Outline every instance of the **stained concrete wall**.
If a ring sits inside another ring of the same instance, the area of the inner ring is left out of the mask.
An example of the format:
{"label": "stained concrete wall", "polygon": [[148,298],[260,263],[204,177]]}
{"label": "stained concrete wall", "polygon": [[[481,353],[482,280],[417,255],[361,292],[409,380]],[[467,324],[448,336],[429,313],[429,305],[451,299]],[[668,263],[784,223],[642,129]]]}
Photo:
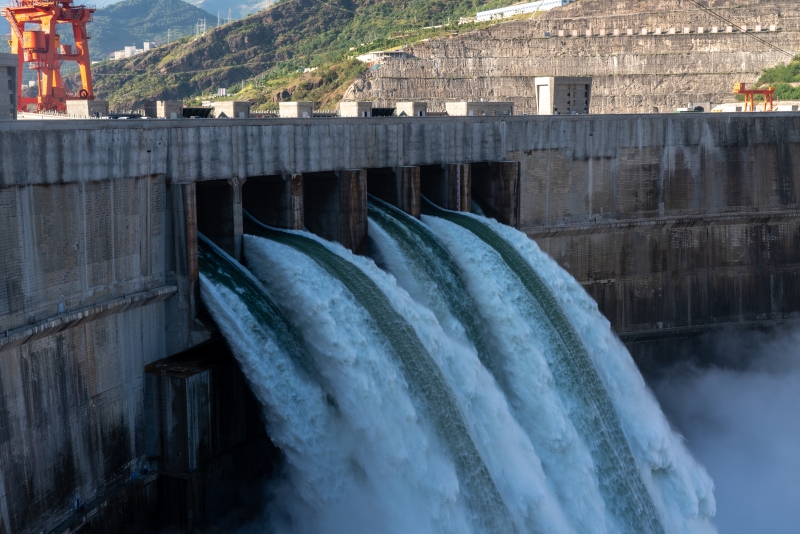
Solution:
{"label": "stained concrete wall", "polygon": [[520,227],[584,285],[636,356],[639,348],[649,356],[641,365],[662,365],[669,355],[646,347],[653,339],[704,332],[724,325],[787,320],[797,315],[800,305],[798,286],[800,271],[800,212],[800,144],[792,132],[799,125],[797,115],[775,123],[763,115],[748,121],[731,120],[686,122],[648,116],[577,122],[552,122],[547,130],[539,130],[540,140],[524,149],[510,151],[510,159],[520,160]]}
{"label": "stained concrete wall", "polygon": [[17,101],[18,81],[17,77],[18,57],[14,54],[4,54],[0,53],[0,120],[13,120],[17,118]]}
{"label": "stained concrete wall", "polygon": [[[0,533],[42,532],[71,517],[74,508],[109,495],[148,465],[144,440],[144,365],[206,339],[209,333],[191,318],[189,306],[179,299],[187,297],[187,276],[176,265],[175,257],[186,254],[186,244],[174,230],[173,193],[180,185],[168,186],[163,175],[133,175],[125,179],[0,187],[0,457]],[[143,487],[143,496],[127,497],[146,507],[153,491]]]}
{"label": "stained concrete wall", "polygon": [[[458,189],[460,201],[492,199],[496,215],[517,223],[593,294],[617,331],[633,346],[651,336],[672,336],[716,325],[773,322],[794,316],[800,307],[795,281],[800,275],[800,161],[800,113],[623,116],[378,118],[286,120],[94,122],[87,121],[5,122],[0,127],[0,471],[0,532],[40,532],[69,515],[77,492],[83,500],[113,487],[146,460],[141,432],[144,365],[208,339],[196,299],[197,267],[198,183],[217,179],[230,186],[228,201],[240,208],[250,180],[303,174],[304,210],[298,192],[283,183],[286,202],[261,207],[293,211],[280,216],[295,225],[301,211],[308,222],[318,206],[337,199],[355,214],[364,207],[368,170],[418,166],[423,189],[429,166],[470,169],[474,187]],[[323,225],[355,249],[366,228],[360,215],[349,224]],[[343,173],[350,176],[347,191],[321,179],[341,180]],[[313,197],[331,187],[338,195]]]}
{"label": "stained concrete wall", "polygon": [[164,302],[101,318],[0,353],[0,533],[42,532],[71,515],[76,506],[91,501],[140,472],[146,465],[143,374],[145,363],[166,353]]}

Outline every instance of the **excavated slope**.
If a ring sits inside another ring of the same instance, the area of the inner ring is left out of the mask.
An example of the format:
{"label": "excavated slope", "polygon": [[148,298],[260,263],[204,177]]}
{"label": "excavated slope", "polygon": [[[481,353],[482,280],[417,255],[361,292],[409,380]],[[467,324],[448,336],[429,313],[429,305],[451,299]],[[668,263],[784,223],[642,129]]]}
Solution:
{"label": "excavated slope", "polygon": [[[787,61],[800,50],[800,12],[795,1],[769,1],[747,0],[701,3],[712,8],[713,14],[686,1],[619,2],[613,5],[596,0],[583,0],[531,20],[514,21],[483,30],[413,46],[408,50],[413,57],[405,60],[389,60],[371,70],[348,89],[344,99],[372,100],[383,106],[402,100],[424,100],[429,102],[429,109],[442,110],[446,101],[471,99],[510,100],[515,102],[515,113],[536,113],[534,76],[593,76],[592,113],[612,113],[670,111],[691,101],[720,103],[733,101],[732,87],[735,81],[754,82],[763,69]],[[721,17],[746,28],[748,32],[726,32],[727,23]],[[684,27],[692,28],[692,33],[682,34]],[[758,24],[763,30],[758,33],[753,31]],[[698,33],[698,27],[705,27],[705,33]],[[715,25],[720,33],[710,33]],[[613,36],[615,28],[622,34]],[[668,34],[673,27],[678,33]],[[593,36],[585,36],[588,28]],[[626,35],[629,28],[635,35]],[[789,53],[777,51],[772,45]],[[777,31],[768,31],[774,25]]]}

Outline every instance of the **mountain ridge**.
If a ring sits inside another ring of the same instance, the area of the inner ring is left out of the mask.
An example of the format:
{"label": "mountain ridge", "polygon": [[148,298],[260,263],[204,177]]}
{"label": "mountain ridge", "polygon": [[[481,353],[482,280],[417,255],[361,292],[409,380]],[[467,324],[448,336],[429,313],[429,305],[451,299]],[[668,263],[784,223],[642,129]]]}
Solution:
{"label": "mountain ridge", "polygon": [[167,41],[169,29],[172,40],[194,33],[195,23],[203,17],[210,23],[217,20],[211,14],[183,0],[124,0],[98,10],[94,15],[94,21],[88,25],[91,37],[90,52],[95,60],[103,58],[116,50],[121,50],[125,46],[135,45],[140,49],[143,41],[156,41],[162,43]]}
{"label": "mountain ridge", "polygon": [[355,48],[392,34],[457,20],[459,16],[473,14],[485,4],[477,0],[456,0],[452,2],[437,0],[327,0],[322,3],[310,0],[286,0],[268,9],[211,30],[198,39],[184,39],[179,42],[133,58],[98,65],[95,69],[96,94],[111,101],[113,106],[134,106],[149,98],[186,98],[219,87],[230,87],[243,81],[268,76],[277,68],[292,71],[334,64],[343,60]]}

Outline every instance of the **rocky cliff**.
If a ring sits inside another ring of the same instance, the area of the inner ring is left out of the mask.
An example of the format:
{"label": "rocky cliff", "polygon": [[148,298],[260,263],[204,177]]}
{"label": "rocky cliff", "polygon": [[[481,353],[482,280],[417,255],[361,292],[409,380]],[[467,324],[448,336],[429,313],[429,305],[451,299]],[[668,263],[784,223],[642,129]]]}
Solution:
{"label": "rocky cliff", "polygon": [[732,86],[735,81],[754,82],[763,69],[789,60],[800,48],[800,14],[796,2],[752,0],[702,1],[703,9],[689,1],[618,2],[612,5],[596,0],[584,0],[531,19],[505,23],[488,29],[419,44],[407,49],[412,58],[387,60],[355,82],[346,93],[345,99],[373,100],[384,106],[399,100],[428,100],[430,109],[443,109],[445,101],[471,99],[510,100],[515,102],[515,113],[536,113],[534,76],[593,76],[591,113],[668,112],[691,101],[720,103],[733,101]]}

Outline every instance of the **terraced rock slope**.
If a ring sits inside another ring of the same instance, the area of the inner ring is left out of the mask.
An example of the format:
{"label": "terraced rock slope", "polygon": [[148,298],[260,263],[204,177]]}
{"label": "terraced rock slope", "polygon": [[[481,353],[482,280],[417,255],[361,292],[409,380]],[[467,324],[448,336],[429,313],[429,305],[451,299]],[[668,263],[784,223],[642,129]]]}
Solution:
{"label": "terraced rock slope", "polygon": [[755,82],[762,70],[790,60],[800,49],[800,12],[795,1],[771,0],[699,0],[703,8],[688,0],[619,1],[613,4],[599,0],[583,0],[529,20],[513,21],[482,30],[416,45],[407,49],[413,58],[388,60],[369,71],[348,89],[345,100],[372,100],[384,106],[400,100],[427,100],[431,110],[443,109],[445,101],[472,99],[510,100],[515,102],[515,113],[536,113],[534,76],[593,76],[591,113],[668,112],[691,101],[720,103],[733,101],[732,87],[735,81]]}

